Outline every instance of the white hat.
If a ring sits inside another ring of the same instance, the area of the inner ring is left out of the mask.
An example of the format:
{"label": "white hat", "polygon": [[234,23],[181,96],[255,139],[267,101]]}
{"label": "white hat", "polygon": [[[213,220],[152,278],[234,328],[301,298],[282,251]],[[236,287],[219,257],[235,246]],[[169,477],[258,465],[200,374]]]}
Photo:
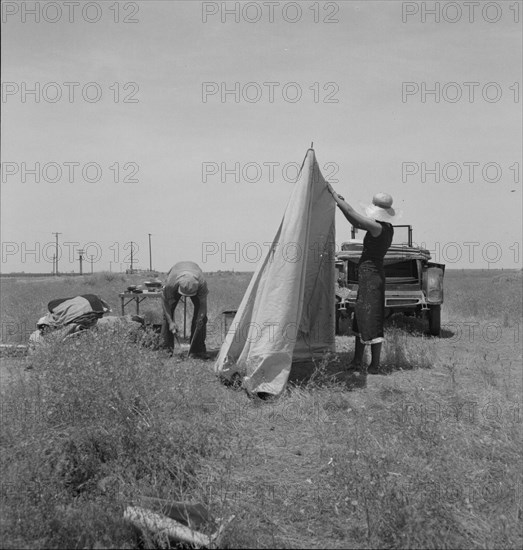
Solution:
{"label": "white hat", "polygon": [[372,204],[364,206],[366,216],[379,221],[391,223],[398,220],[401,216],[401,212],[397,212],[392,208],[393,200],[392,196],[386,193],[376,193],[372,200]]}
{"label": "white hat", "polygon": [[48,321],[47,316],[43,316],[37,321],[36,325],[37,327],[44,326],[49,326],[49,322]]}

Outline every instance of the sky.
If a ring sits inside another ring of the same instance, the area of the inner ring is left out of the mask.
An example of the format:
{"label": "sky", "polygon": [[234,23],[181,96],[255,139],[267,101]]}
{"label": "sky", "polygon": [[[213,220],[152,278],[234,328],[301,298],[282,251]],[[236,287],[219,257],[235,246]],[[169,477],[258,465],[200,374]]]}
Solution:
{"label": "sky", "polygon": [[[177,261],[194,260],[205,270],[254,271],[273,239],[285,211],[300,163],[312,141],[323,176],[355,207],[369,203],[376,192],[389,192],[403,215],[399,223],[412,225],[414,242],[430,250],[434,259],[452,268],[522,268],[522,2],[421,2],[379,1],[293,2],[107,1],[33,2],[8,1],[2,2],[1,209],[2,272],[52,272],[56,231],[59,235],[59,272],[79,272],[78,249],[91,259],[94,271],[128,269],[132,242],[134,268],[149,268],[149,233],[153,268],[165,272]],[[350,238],[350,224],[337,212],[336,237],[338,245]]]}

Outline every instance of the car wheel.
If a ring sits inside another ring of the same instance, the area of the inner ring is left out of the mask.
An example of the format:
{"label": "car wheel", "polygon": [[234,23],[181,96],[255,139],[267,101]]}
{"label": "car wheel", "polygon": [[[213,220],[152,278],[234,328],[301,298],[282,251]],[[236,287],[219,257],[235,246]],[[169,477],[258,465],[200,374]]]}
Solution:
{"label": "car wheel", "polygon": [[429,331],[432,336],[439,336],[441,328],[441,305],[431,305],[429,312]]}

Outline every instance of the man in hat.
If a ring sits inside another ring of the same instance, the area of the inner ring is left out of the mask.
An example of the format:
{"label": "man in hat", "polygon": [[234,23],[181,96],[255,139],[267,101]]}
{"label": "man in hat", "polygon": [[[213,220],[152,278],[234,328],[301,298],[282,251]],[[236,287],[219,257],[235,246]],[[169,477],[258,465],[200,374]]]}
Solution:
{"label": "man in hat", "polygon": [[208,287],[201,268],[195,263],[191,261],[183,261],[175,264],[168,273],[163,291],[162,304],[164,319],[162,330],[162,337],[165,348],[174,349],[174,338],[178,336],[179,329],[174,320],[176,307],[181,297],[190,297],[193,304],[193,316],[191,326],[191,340],[189,355],[206,358],[206,349],[205,342],[206,336]]}

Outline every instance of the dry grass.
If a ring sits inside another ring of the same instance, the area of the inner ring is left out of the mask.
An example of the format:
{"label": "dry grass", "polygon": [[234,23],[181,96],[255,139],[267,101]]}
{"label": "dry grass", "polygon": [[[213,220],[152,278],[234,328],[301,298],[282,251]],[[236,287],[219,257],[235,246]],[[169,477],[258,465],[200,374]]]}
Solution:
{"label": "dry grass", "polygon": [[[427,338],[413,321],[389,323],[383,352],[387,375],[363,377],[345,372],[352,354],[352,337],[337,337],[338,354],[293,370],[293,381],[282,398],[270,402],[248,399],[244,393],[218,384],[209,363],[195,360],[179,360],[134,345],[118,332],[93,340],[93,333],[39,355],[32,371],[15,370],[4,393],[0,437],[3,478],[1,538],[5,547],[137,547],[138,539],[121,520],[124,506],[134,504],[155,508],[154,498],[204,502],[217,519],[237,515],[224,534],[223,546],[245,548],[520,548],[522,543],[521,410],[521,351],[511,327],[519,320],[510,312],[509,325],[497,343],[480,338]],[[217,274],[210,282],[215,317],[224,309],[234,309],[249,279],[243,275]],[[493,319],[503,327],[503,317],[494,312],[492,317],[477,317],[479,324]],[[467,285],[472,299],[477,299],[481,285]],[[446,297],[450,303],[454,290],[451,276]],[[218,285],[228,281],[221,296]],[[515,283],[504,292],[517,292]]]}
{"label": "dry grass", "polygon": [[[120,299],[118,295],[130,285],[144,284],[144,275],[127,275],[119,273],[104,272],[80,277],[51,277],[35,280],[31,278],[0,278],[0,313],[1,321],[0,342],[26,345],[30,334],[35,330],[35,322],[47,312],[47,303],[52,299],[90,293],[98,294],[111,305],[113,315],[120,315]],[[222,339],[222,311],[237,308],[252,276],[252,273],[234,272],[220,272],[206,274],[210,295],[208,310],[208,341],[211,347],[220,346]],[[162,319],[160,300],[147,300],[140,305],[140,314],[144,315],[147,323],[161,323]],[[190,332],[190,322],[192,314],[192,302],[188,299],[187,310],[187,332]],[[176,310],[176,321],[183,327],[183,307],[181,303]],[[135,313],[134,304],[129,304],[126,309],[126,313]],[[165,274],[160,274],[160,279],[165,280]]]}
{"label": "dry grass", "polygon": [[[9,527],[2,540],[37,540],[45,536],[46,546],[59,547],[94,546],[98,537],[114,546],[134,546],[132,534],[120,524],[124,503],[140,502],[142,496],[161,496],[167,492],[172,499],[180,500],[195,483],[199,457],[216,454],[226,440],[223,428],[218,421],[207,418],[205,423],[194,424],[185,412],[189,401],[177,376],[173,359],[140,347],[128,341],[126,333],[99,333],[89,332],[76,339],[50,345],[30,359],[35,368],[29,373],[21,373],[9,384],[9,392],[3,395],[1,432],[4,512],[4,525]],[[192,398],[201,399],[205,397],[198,386],[192,388]],[[93,526],[107,521],[103,529]],[[82,522],[74,521],[82,515]]]}
{"label": "dry grass", "polygon": [[521,320],[523,293],[523,271],[509,270],[505,271],[473,270],[448,270],[445,274],[445,304],[442,310],[445,319],[454,320],[461,319],[494,320],[500,321],[505,327]]}

